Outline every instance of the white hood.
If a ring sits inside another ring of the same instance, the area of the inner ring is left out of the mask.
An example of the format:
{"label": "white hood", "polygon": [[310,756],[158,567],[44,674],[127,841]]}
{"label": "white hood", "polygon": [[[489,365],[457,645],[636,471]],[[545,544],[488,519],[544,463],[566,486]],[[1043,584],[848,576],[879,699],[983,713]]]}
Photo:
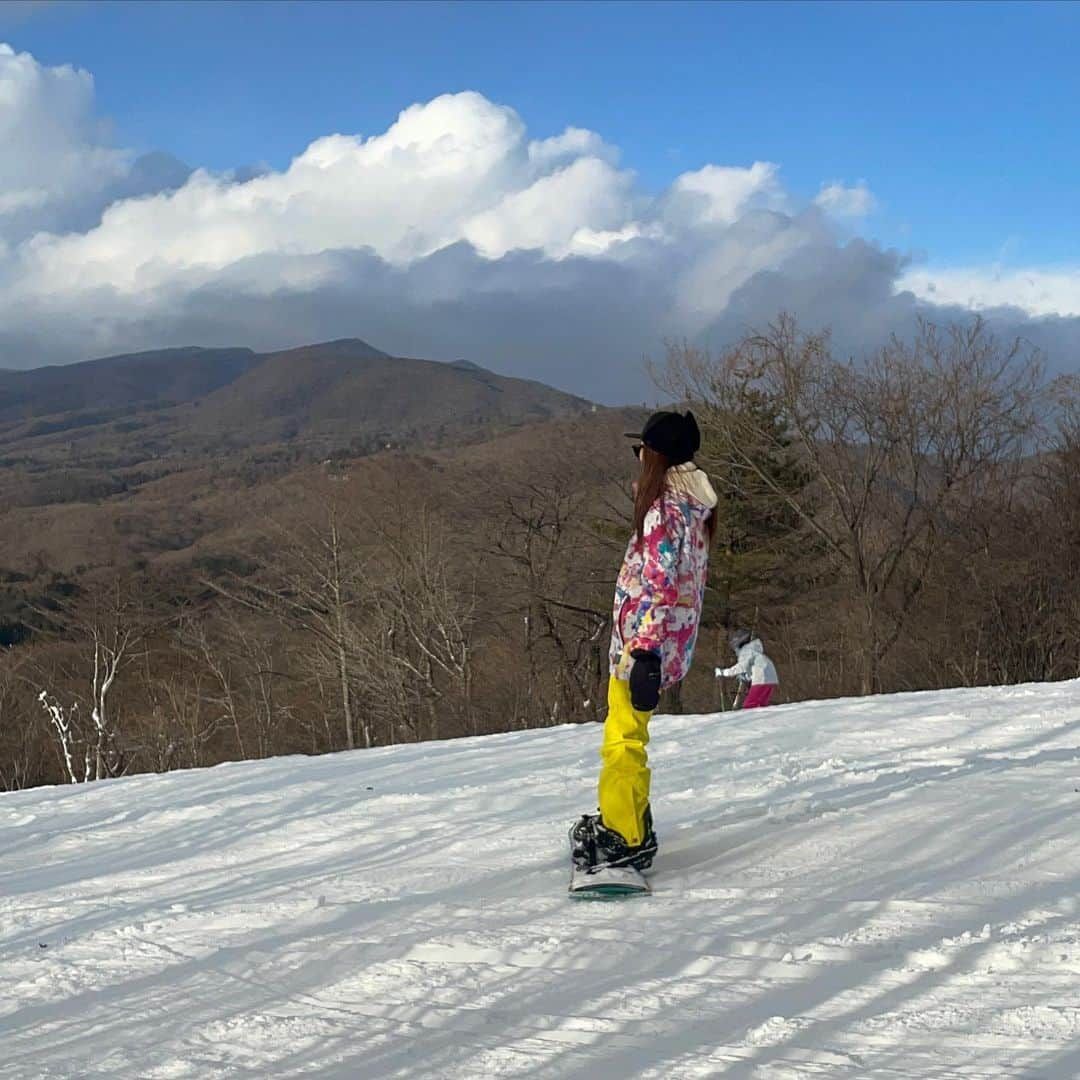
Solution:
{"label": "white hood", "polygon": [[738,649],[736,664],[726,669],[716,668],[716,674],[728,677],[739,677],[754,685],[767,684],[777,685],[779,681],[775,666],[765,653],[761,640],[755,637]]}
{"label": "white hood", "polygon": [[672,490],[688,495],[710,511],[717,505],[718,499],[707,474],[691,461],[681,465],[670,468],[667,473],[667,483]]}

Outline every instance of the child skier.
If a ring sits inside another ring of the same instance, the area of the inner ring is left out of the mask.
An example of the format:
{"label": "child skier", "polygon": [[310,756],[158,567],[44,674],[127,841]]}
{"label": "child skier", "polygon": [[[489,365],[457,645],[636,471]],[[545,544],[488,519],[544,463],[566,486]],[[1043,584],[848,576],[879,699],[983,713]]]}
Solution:
{"label": "child skier", "polygon": [[700,445],[700,432],[692,413],[658,412],[648,419],[633,448],[642,468],[635,487],[634,528],[617,581],[609,662],[608,711],[601,751],[602,766],[598,784],[599,814],[584,815],[570,830],[574,866],[579,870],[629,866],[641,871],[651,865],[657,846],[649,803],[650,773],[647,763],[648,724],[662,691],[683,679],[689,670],[698,632],[717,497],[707,476],[692,460]]}
{"label": "child skier", "polygon": [[737,677],[749,686],[741,707],[745,709],[768,706],[778,683],[776,667],[765,653],[761,640],[743,628],[732,633],[729,642],[737,657],[734,665],[727,668],[715,667],[715,677]]}

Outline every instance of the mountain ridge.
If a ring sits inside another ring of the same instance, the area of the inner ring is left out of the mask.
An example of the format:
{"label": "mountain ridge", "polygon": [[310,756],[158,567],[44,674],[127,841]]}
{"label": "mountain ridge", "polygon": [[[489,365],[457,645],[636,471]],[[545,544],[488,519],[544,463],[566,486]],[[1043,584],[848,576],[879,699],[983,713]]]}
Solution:
{"label": "mountain ridge", "polygon": [[187,347],[105,357],[75,365],[0,374],[0,502],[16,509],[83,503],[124,495],[160,477],[204,468],[240,470],[250,479],[280,474],[305,462],[365,456],[390,450],[426,451],[472,445],[536,423],[588,415],[596,408],[591,402],[537,382],[500,375],[474,364],[394,357],[356,337],[265,353],[244,349]]}
{"label": "mountain ridge", "polygon": [[270,357],[315,351],[328,356],[352,357],[356,359],[389,358],[388,354],[358,338],[346,338],[281,350],[261,352],[245,347],[208,347],[191,345],[108,355],[65,365],[49,365],[25,370],[0,368],[0,422],[53,415],[97,404],[103,398],[116,408],[156,401],[174,403],[191,400],[224,386]]}
{"label": "mountain ridge", "polygon": [[235,447],[304,439],[347,445],[356,438],[437,440],[462,429],[502,428],[539,419],[585,412],[593,403],[538,382],[504,376],[464,360],[449,363],[391,355],[358,338],[347,338],[271,351],[193,346],[120,354],[69,365],[0,372],[0,445],[80,430],[84,434],[114,424],[142,428],[171,445],[190,436]]}

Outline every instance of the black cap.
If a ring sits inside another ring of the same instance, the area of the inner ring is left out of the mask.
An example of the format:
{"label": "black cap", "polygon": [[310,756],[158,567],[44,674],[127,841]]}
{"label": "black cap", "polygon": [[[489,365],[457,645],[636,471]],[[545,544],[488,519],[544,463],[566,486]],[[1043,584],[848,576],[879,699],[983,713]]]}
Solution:
{"label": "black cap", "polygon": [[640,440],[644,445],[664,455],[672,467],[691,460],[700,447],[700,432],[693,414],[689,411],[684,414],[670,411],[659,411],[650,416],[640,433],[626,433],[627,437]]}

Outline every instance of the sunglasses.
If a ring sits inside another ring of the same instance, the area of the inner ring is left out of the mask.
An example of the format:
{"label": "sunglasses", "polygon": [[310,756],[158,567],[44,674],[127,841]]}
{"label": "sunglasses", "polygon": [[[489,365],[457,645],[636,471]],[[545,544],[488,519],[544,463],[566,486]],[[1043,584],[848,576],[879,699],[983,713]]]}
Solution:
{"label": "sunglasses", "polygon": [[643,444],[636,444],[631,447],[632,452],[636,458],[640,459],[643,448]]}

